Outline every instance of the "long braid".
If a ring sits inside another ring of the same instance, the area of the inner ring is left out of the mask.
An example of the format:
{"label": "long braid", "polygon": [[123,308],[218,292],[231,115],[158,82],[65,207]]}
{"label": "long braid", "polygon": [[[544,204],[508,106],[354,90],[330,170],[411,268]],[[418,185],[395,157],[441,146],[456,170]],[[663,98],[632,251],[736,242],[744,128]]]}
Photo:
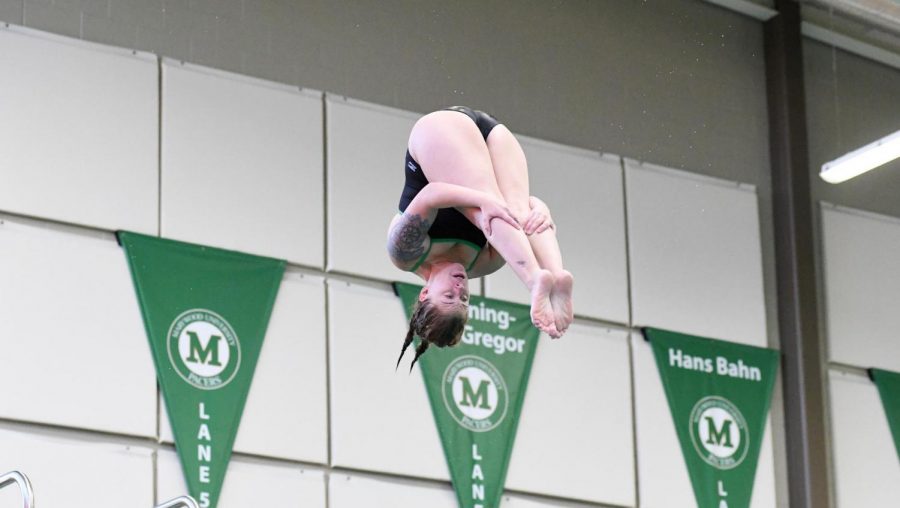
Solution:
{"label": "long braid", "polygon": [[399,356],[395,370],[399,367],[399,363],[400,363],[407,349],[412,342],[414,337],[413,320],[411,319],[408,332],[404,341],[400,356]]}
{"label": "long braid", "polygon": [[413,341],[417,331],[420,337],[427,323],[428,312],[430,305],[426,302],[416,302],[411,314],[409,323],[409,327],[395,370],[399,367],[399,364],[407,349]]}
{"label": "long braid", "polygon": [[410,373],[419,357],[427,350],[429,346],[429,342],[422,340],[416,350],[416,355],[410,367]]}

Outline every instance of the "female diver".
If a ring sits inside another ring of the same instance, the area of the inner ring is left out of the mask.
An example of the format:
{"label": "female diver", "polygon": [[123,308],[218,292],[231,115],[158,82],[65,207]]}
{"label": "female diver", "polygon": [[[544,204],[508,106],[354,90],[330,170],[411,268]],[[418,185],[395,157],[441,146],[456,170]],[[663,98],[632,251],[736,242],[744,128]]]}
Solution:
{"label": "female diver", "polygon": [[410,133],[405,170],[406,179],[399,205],[400,213],[390,223],[387,248],[392,262],[400,269],[413,272],[426,281],[412,314],[400,358],[417,334],[423,339],[416,351],[413,365],[430,344],[442,347],[455,345],[460,341],[468,315],[468,279],[489,275],[507,263],[531,294],[531,318],[534,325],[554,338],[561,337],[573,320],[572,275],[564,269],[554,226],[548,207],[540,200],[530,195],[527,165],[522,148],[509,129],[484,112],[457,106],[428,114],[418,120]]}

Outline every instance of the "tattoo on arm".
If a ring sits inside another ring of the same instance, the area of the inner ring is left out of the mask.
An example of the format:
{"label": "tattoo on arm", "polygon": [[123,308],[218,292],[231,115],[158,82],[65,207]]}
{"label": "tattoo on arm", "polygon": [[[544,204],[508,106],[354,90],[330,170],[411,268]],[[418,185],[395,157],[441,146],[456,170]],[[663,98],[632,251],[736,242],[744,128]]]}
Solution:
{"label": "tattoo on arm", "polygon": [[418,260],[425,251],[425,240],[428,235],[428,231],[430,227],[430,221],[415,214],[404,215],[391,231],[388,246],[389,255],[398,261],[403,262],[410,262]]}

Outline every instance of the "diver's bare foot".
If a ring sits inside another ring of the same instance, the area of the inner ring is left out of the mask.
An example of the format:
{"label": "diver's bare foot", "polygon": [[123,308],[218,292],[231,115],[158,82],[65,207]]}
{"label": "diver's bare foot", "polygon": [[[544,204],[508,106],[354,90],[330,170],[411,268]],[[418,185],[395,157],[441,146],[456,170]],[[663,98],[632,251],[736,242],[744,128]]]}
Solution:
{"label": "diver's bare foot", "polygon": [[558,338],[562,335],[557,331],[555,323],[555,317],[550,297],[554,284],[554,279],[552,274],[547,270],[540,269],[536,274],[533,280],[531,291],[531,315],[532,323],[539,329],[554,338]]}
{"label": "diver's bare foot", "polygon": [[564,270],[555,276],[555,282],[550,297],[555,319],[555,324],[560,336],[568,329],[574,318],[572,297],[573,283],[573,275],[569,272]]}

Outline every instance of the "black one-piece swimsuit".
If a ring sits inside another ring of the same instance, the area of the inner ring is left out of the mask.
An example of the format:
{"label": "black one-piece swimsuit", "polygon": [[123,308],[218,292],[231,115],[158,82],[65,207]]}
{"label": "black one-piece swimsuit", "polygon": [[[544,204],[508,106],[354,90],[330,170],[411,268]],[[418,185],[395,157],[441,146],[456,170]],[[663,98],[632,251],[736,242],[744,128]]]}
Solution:
{"label": "black one-piece swimsuit", "polygon": [[[433,243],[452,242],[464,243],[469,245],[479,252],[487,245],[487,239],[481,230],[470,222],[464,215],[454,208],[444,208],[439,210],[434,222],[427,232]],[[407,150],[405,161],[405,183],[399,202],[399,212],[404,212],[415,196],[429,183],[420,165]],[[486,141],[490,131],[500,123],[495,118],[485,112],[462,106],[452,106],[444,110],[455,111],[464,114],[473,120]],[[427,259],[430,249],[422,256],[409,271],[415,271]],[[467,270],[472,269],[470,264]]]}

